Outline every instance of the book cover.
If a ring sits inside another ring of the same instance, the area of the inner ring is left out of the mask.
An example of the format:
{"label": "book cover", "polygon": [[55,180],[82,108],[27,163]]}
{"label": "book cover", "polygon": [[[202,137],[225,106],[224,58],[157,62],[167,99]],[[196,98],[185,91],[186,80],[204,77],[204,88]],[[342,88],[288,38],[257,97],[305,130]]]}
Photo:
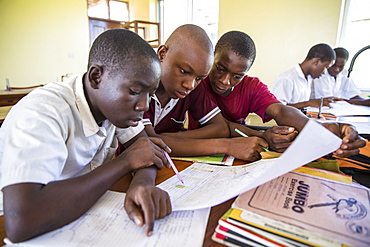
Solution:
{"label": "book cover", "polygon": [[171,159],[178,160],[202,163],[212,164],[221,165],[232,166],[233,162],[235,158],[226,154],[216,154],[214,155],[206,156],[186,157],[171,157]]}
{"label": "book cover", "polygon": [[294,170],[294,171],[308,174],[312,175],[329,179],[345,183],[347,183],[351,184],[352,182],[352,176],[338,173],[330,171],[320,169],[311,167],[302,166]]}
{"label": "book cover", "polygon": [[246,228],[241,227],[233,224],[224,219],[220,219],[219,222],[219,229],[220,229],[233,235],[244,238],[248,240],[251,240],[257,243],[261,244],[265,246],[276,247],[281,246],[279,247],[287,246],[291,246],[293,245],[289,245],[284,241],[275,236],[266,234],[257,234],[259,233],[253,231],[253,229],[249,230]]}
{"label": "book cover", "polygon": [[219,225],[218,225],[215,230],[215,232],[221,234],[223,237],[224,235],[224,241],[230,242],[236,244],[240,246],[247,246],[262,247],[265,245],[260,244],[257,242],[249,239],[226,228]]}
{"label": "book cover", "polygon": [[[367,188],[310,175],[297,172],[290,172],[256,188],[242,194],[235,200],[235,206],[243,210],[236,216],[241,220],[245,219],[249,221],[253,218],[251,212],[277,221],[282,225],[299,228],[312,235],[327,238],[353,246],[370,246],[370,216],[368,212],[370,208],[370,190]],[[231,213],[228,217],[233,217]]]}
{"label": "book cover", "polygon": [[211,237],[212,240],[218,243],[228,246],[235,247],[244,246],[244,244],[239,241],[236,240],[232,238],[230,238],[220,233],[216,232],[215,231]]}

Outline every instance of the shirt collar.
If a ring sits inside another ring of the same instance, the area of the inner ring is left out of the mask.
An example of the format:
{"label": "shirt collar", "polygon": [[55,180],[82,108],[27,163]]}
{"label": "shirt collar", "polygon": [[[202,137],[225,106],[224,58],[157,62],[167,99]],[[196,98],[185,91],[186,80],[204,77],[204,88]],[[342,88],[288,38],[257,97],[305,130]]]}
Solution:
{"label": "shirt collar", "polygon": [[76,77],[71,79],[72,88],[74,88],[75,96],[76,100],[76,104],[81,116],[84,134],[88,137],[89,136],[96,134],[100,129],[96,122],[94,117],[91,111],[84,93],[83,84],[83,74],[80,74]]}
{"label": "shirt collar", "polygon": [[169,102],[162,108],[159,100],[155,94],[154,94],[152,98],[155,102],[154,103],[154,121],[153,125],[156,126],[171,110],[175,107],[179,100],[179,98],[175,99],[173,99],[171,98]]}
{"label": "shirt collar", "polygon": [[300,64],[297,64],[295,67],[295,69],[297,73],[300,78],[306,80],[306,82],[308,78],[309,80],[310,75],[308,75],[307,79],[306,79],[301,67],[300,68]]}

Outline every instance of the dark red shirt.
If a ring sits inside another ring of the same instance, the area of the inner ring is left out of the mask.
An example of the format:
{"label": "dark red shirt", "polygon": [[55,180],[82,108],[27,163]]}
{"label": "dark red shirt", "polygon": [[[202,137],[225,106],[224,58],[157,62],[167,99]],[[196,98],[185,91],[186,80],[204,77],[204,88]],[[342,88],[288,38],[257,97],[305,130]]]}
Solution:
{"label": "dark red shirt", "polygon": [[186,117],[186,112],[189,111],[189,112],[197,123],[201,125],[205,124],[217,114],[221,111],[220,110],[215,103],[208,98],[205,91],[198,86],[196,89],[191,92],[188,96],[183,99],[172,99],[162,109],[160,103],[156,97],[153,97],[150,103],[148,111],[144,113],[143,122],[144,126],[150,124],[154,127],[155,132],[158,134],[166,132],[177,132],[183,129]]}
{"label": "dark red shirt", "polygon": [[[281,103],[269,90],[267,86],[256,77],[244,76],[241,82],[235,87],[228,97],[225,97],[214,93],[211,87],[209,77],[202,81],[198,87],[206,92],[209,98],[218,105],[224,118],[233,122],[244,123],[244,119],[248,116],[249,113],[255,113],[261,117],[264,123],[272,119],[266,115],[266,108],[273,103]],[[195,126],[193,122],[189,125]]]}

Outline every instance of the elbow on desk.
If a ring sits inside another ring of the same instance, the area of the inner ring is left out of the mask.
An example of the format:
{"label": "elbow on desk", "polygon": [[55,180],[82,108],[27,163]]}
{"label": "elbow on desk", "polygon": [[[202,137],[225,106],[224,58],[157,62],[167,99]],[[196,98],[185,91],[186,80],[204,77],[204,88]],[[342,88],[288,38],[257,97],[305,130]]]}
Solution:
{"label": "elbow on desk", "polygon": [[15,213],[13,215],[14,217],[10,216],[5,213],[4,214],[4,224],[7,238],[13,243],[17,243],[25,241],[38,236],[44,233],[45,232],[41,230],[36,227],[35,226],[34,222],[28,217],[24,217],[20,216]]}
{"label": "elbow on desk", "polygon": [[33,237],[34,237],[31,232],[35,231],[32,228],[32,224],[25,222],[22,221],[24,220],[18,219],[14,220],[14,218],[10,219],[4,213],[4,223],[6,234],[8,239],[14,243],[17,243],[25,241]]}

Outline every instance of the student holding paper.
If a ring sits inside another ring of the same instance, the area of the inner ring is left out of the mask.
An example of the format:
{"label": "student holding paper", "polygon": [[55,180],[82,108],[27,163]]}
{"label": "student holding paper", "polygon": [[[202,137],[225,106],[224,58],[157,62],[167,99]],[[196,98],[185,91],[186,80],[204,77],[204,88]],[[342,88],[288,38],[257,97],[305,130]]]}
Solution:
{"label": "student holding paper", "polygon": [[[161,139],[144,137],[141,132],[143,127],[140,121],[149,104],[150,97],[157,89],[161,72],[160,62],[151,46],[136,34],[124,29],[114,29],[105,32],[96,38],[90,50],[88,65],[88,71],[84,74],[73,78],[68,82],[48,84],[41,88],[36,89],[15,105],[9,113],[0,130],[0,176],[3,195],[4,219],[7,236],[12,242],[20,242],[61,227],[75,220],[86,212],[107,190],[127,173],[134,172],[135,174],[125,199],[125,208],[130,218],[139,226],[146,224],[146,232],[148,236],[152,234],[155,219],[162,218],[171,213],[171,206],[168,194],[155,186],[154,181],[157,170],[169,165],[162,150],[171,151]],[[128,149],[112,160],[119,141]]]}
{"label": "student holding paper", "polygon": [[[197,156],[224,153],[246,161],[254,161],[261,158],[260,154],[263,150],[261,146],[268,147],[267,142],[260,138],[256,137],[242,138],[244,137],[231,138],[228,126],[222,116],[218,107],[206,96],[205,92],[197,89],[198,83],[208,75],[213,59],[213,50],[211,41],[203,29],[195,25],[188,24],[179,27],[172,33],[164,45],[159,46],[157,53],[161,62],[162,72],[160,84],[150,104],[149,109],[144,115],[143,121],[146,133],[153,137],[160,137],[172,149],[171,156]],[[187,110],[203,127],[193,131],[182,131]]]}
{"label": "student holding paper", "polygon": [[[219,106],[224,117],[228,122],[230,131],[236,136],[235,128],[239,129],[249,136],[257,136],[263,138],[268,142],[271,149],[281,152],[285,150],[295,138],[298,132],[302,130],[308,119],[302,112],[293,107],[282,104],[276,98],[258,78],[248,76],[247,73],[254,61],[256,54],[256,50],[253,40],[245,33],[238,31],[231,31],[224,34],[217,43],[215,49],[215,54],[213,66],[209,75],[206,79],[202,81],[199,87],[206,91],[208,96]],[[365,146],[365,141],[361,138],[353,127],[346,124],[335,123],[331,124],[324,124],[327,128],[339,136],[343,138],[343,145],[334,153],[341,157],[359,154],[359,148]],[[242,125],[248,114],[253,112],[257,113],[264,121],[275,119],[280,126],[273,127],[264,132],[255,131]],[[194,126],[194,122],[190,123]]]}

